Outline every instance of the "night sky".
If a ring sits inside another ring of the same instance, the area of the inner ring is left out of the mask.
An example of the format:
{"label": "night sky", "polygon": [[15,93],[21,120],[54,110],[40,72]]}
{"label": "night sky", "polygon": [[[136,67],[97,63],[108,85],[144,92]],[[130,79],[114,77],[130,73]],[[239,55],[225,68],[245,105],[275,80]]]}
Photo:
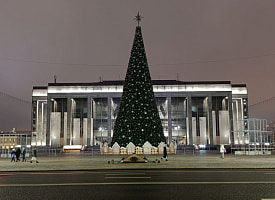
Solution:
{"label": "night sky", "polygon": [[[45,86],[57,76],[57,82],[98,82],[101,76],[103,80],[113,80],[124,79],[134,37],[136,22],[133,18],[139,11],[143,17],[141,24],[145,47],[152,79],[177,79],[177,72],[181,81],[231,81],[235,84],[243,83],[247,84],[249,95],[249,106],[275,96],[275,66],[275,0],[145,0],[48,0],[44,1],[30,0],[0,0],[0,130],[30,130],[31,124],[31,95],[33,86]],[[275,102],[268,102],[258,107],[253,105],[250,110],[254,117],[264,117],[275,120],[274,109]],[[263,108],[269,106],[269,111]]]}

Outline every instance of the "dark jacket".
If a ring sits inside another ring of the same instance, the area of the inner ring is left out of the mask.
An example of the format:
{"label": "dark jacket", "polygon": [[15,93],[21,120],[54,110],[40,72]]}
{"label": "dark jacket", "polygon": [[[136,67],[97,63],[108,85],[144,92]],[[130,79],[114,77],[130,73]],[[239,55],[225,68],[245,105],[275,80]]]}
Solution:
{"label": "dark jacket", "polygon": [[22,154],[23,157],[25,157],[26,151],[26,149],[23,149]]}
{"label": "dark jacket", "polygon": [[19,158],[21,153],[21,152],[20,148],[17,148],[15,153],[17,158]]}
{"label": "dark jacket", "polygon": [[37,157],[37,150],[35,149],[33,149],[33,157]]}
{"label": "dark jacket", "polygon": [[167,155],[167,149],[164,145],[163,152],[163,156],[166,157]]}

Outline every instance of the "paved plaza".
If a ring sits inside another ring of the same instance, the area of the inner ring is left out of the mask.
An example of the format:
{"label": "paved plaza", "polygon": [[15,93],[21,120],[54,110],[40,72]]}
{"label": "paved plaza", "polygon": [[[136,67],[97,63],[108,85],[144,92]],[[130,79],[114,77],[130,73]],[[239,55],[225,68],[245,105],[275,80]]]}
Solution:
{"label": "paved plaza", "polygon": [[218,168],[227,169],[250,168],[255,169],[253,168],[266,169],[275,168],[275,155],[263,156],[237,156],[229,154],[225,154],[225,159],[221,159],[219,153],[209,153],[188,154],[169,155],[168,160],[169,161],[161,160],[161,155],[146,155],[146,157],[149,161],[149,163],[120,163],[120,160],[127,155],[93,155],[85,153],[65,153],[54,156],[38,156],[39,163],[31,163],[29,162],[31,158],[27,158],[27,162],[10,162],[10,158],[0,158],[0,171],[4,172],[11,171],[30,171],[65,170],[90,170],[113,169],[191,169],[198,168],[196,169]]}

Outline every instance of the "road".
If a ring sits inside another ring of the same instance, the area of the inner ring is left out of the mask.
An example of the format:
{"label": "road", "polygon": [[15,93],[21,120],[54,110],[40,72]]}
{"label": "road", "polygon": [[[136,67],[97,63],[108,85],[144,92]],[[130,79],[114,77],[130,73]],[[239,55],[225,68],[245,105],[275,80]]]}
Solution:
{"label": "road", "polygon": [[234,200],[238,199],[245,200],[275,199],[275,169],[263,170],[249,170],[245,169],[233,170],[223,169],[187,170],[175,169],[177,170],[161,170],[104,170],[82,171],[61,171],[9,172],[0,174],[0,200],[11,199],[79,199],[139,199],[143,200],[148,199],[182,199],[204,199],[208,200],[217,199]]}

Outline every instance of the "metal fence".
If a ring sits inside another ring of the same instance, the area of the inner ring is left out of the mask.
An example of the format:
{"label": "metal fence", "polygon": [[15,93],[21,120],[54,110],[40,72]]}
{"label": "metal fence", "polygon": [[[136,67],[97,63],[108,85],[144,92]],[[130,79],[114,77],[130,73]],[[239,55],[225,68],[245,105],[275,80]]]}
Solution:
{"label": "metal fence", "polygon": [[259,119],[253,118],[251,119],[246,119],[234,121],[234,124],[238,124],[237,125],[234,131],[233,129],[234,139],[234,143],[233,147],[235,151],[239,151],[248,152],[247,154],[252,154],[250,155],[256,154],[263,155],[269,153],[271,153],[271,151],[274,147],[273,138],[274,133],[273,132],[268,130],[267,124],[267,120],[263,119]]}

